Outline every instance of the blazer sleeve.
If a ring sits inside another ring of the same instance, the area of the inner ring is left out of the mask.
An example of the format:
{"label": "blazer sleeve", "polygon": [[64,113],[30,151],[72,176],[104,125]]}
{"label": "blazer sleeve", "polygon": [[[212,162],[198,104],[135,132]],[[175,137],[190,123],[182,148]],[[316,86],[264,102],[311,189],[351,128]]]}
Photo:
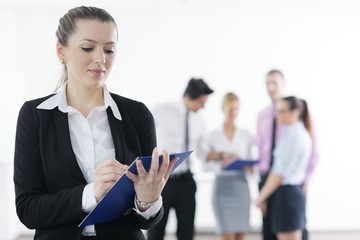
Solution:
{"label": "blazer sleeve", "polygon": [[117,220],[101,224],[95,225],[97,236],[101,239],[105,240],[122,239],[143,240],[144,238],[142,231],[139,229],[148,229],[154,226],[162,218],[163,214],[163,209],[161,209],[156,215],[148,220],[144,219],[139,215],[135,213],[127,215]]}
{"label": "blazer sleeve", "polygon": [[162,219],[164,212],[163,205],[158,212],[152,217],[148,219],[146,219],[134,211],[134,215],[133,215],[137,223],[139,228],[145,230],[147,230],[151,228],[157,224]]}
{"label": "blazer sleeve", "polygon": [[60,191],[50,191],[51,187],[44,174],[44,164],[52,164],[42,159],[41,151],[39,142],[40,136],[40,129],[39,118],[36,114],[36,107],[30,102],[26,102],[22,107],[19,113],[16,132],[14,162],[14,178],[16,201],[16,208],[17,214],[21,222],[27,227],[31,229],[48,228],[76,221],[80,221],[85,215],[81,207],[82,193],[85,185],[74,184],[74,187],[58,190]]}

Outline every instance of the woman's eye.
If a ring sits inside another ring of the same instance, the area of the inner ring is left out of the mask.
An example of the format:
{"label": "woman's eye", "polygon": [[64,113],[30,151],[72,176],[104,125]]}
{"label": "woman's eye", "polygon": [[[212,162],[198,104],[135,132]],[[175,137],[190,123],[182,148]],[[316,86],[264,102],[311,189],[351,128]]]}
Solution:
{"label": "woman's eye", "polygon": [[84,48],[85,47],[81,48],[84,49],[82,50],[86,52],[90,52],[94,49],[92,48]]}
{"label": "woman's eye", "polygon": [[112,50],[104,50],[106,54],[113,54],[115,52]]}

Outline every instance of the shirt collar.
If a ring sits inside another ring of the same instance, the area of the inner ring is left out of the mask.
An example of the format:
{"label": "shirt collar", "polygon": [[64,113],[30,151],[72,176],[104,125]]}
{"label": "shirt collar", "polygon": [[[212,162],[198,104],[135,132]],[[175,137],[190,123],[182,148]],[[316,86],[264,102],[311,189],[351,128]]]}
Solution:
{"label": "shirt collar", "polygon": [[[37,109],[49,110],[53,109],[57,107],[60,111],[65,113],[69,112],[69,107],[67,103],[66,96],[66,84],[60,91],[37,106]],[[112,110],[114,115],[118,120],[122,120],[122,118],[118,108],[115,102],[111,96],[109,91],[108,90],[106,85],[103,86],[104,98],[104,109],[107,109],[109,106]]]}
{"label": "shirt collar", "polygon": [[297,129],[301,127],[305,127],[304,126],[303,122],[299,120],[299,121],[296,122],[290,125],[284,125],[284,132],[287,132],[294,131],[294,129]]}
{"label": "shirt collar", "polygon": [[189,113],[189,117],[191,112],[193,112],[189,110],[186,106],[183,99],[181,99],[181,102],[178,102],[179,105],[182,113],[185,115],[188,111]]}

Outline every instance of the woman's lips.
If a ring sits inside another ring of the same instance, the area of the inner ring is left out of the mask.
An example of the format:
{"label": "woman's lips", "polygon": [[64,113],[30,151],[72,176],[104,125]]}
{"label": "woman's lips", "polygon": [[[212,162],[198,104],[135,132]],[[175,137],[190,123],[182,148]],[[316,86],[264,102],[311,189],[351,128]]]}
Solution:
{"label": "woman's lips", "polygon": [[100,69],[91,69],[93,70],[89,70],[94,76],[99,77],[103,76],[105,72],[104,70]]}

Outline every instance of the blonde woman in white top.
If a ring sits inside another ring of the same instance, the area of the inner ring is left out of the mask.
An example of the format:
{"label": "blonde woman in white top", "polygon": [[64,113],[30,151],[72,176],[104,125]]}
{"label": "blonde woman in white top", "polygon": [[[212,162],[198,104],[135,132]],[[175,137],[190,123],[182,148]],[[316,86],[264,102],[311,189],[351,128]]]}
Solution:
{"label": "blonde woman in white top", "polygon": [[[250,195],[249,188],[245,174],[245,170],[237,171],[220,170],[216,174],[213,190],[213,204],[214,212],[218,227],[217,232],[221,235],[223,240],[243,240],[246,232],[250,230],[249,222],[250,208]],[[237,159],[249,159],[251,154],[252,136],[248,131],[241,129],[237,127],[235,121],[238,115],[240,102],[236,94],[229,92],[224,97],[222,107],[224,115],[224,121],[220,128],[210,132],[208,139],[208,146],[209,150],[207,156],[207,161],[218,161],[219,165],[224,166]]]}

